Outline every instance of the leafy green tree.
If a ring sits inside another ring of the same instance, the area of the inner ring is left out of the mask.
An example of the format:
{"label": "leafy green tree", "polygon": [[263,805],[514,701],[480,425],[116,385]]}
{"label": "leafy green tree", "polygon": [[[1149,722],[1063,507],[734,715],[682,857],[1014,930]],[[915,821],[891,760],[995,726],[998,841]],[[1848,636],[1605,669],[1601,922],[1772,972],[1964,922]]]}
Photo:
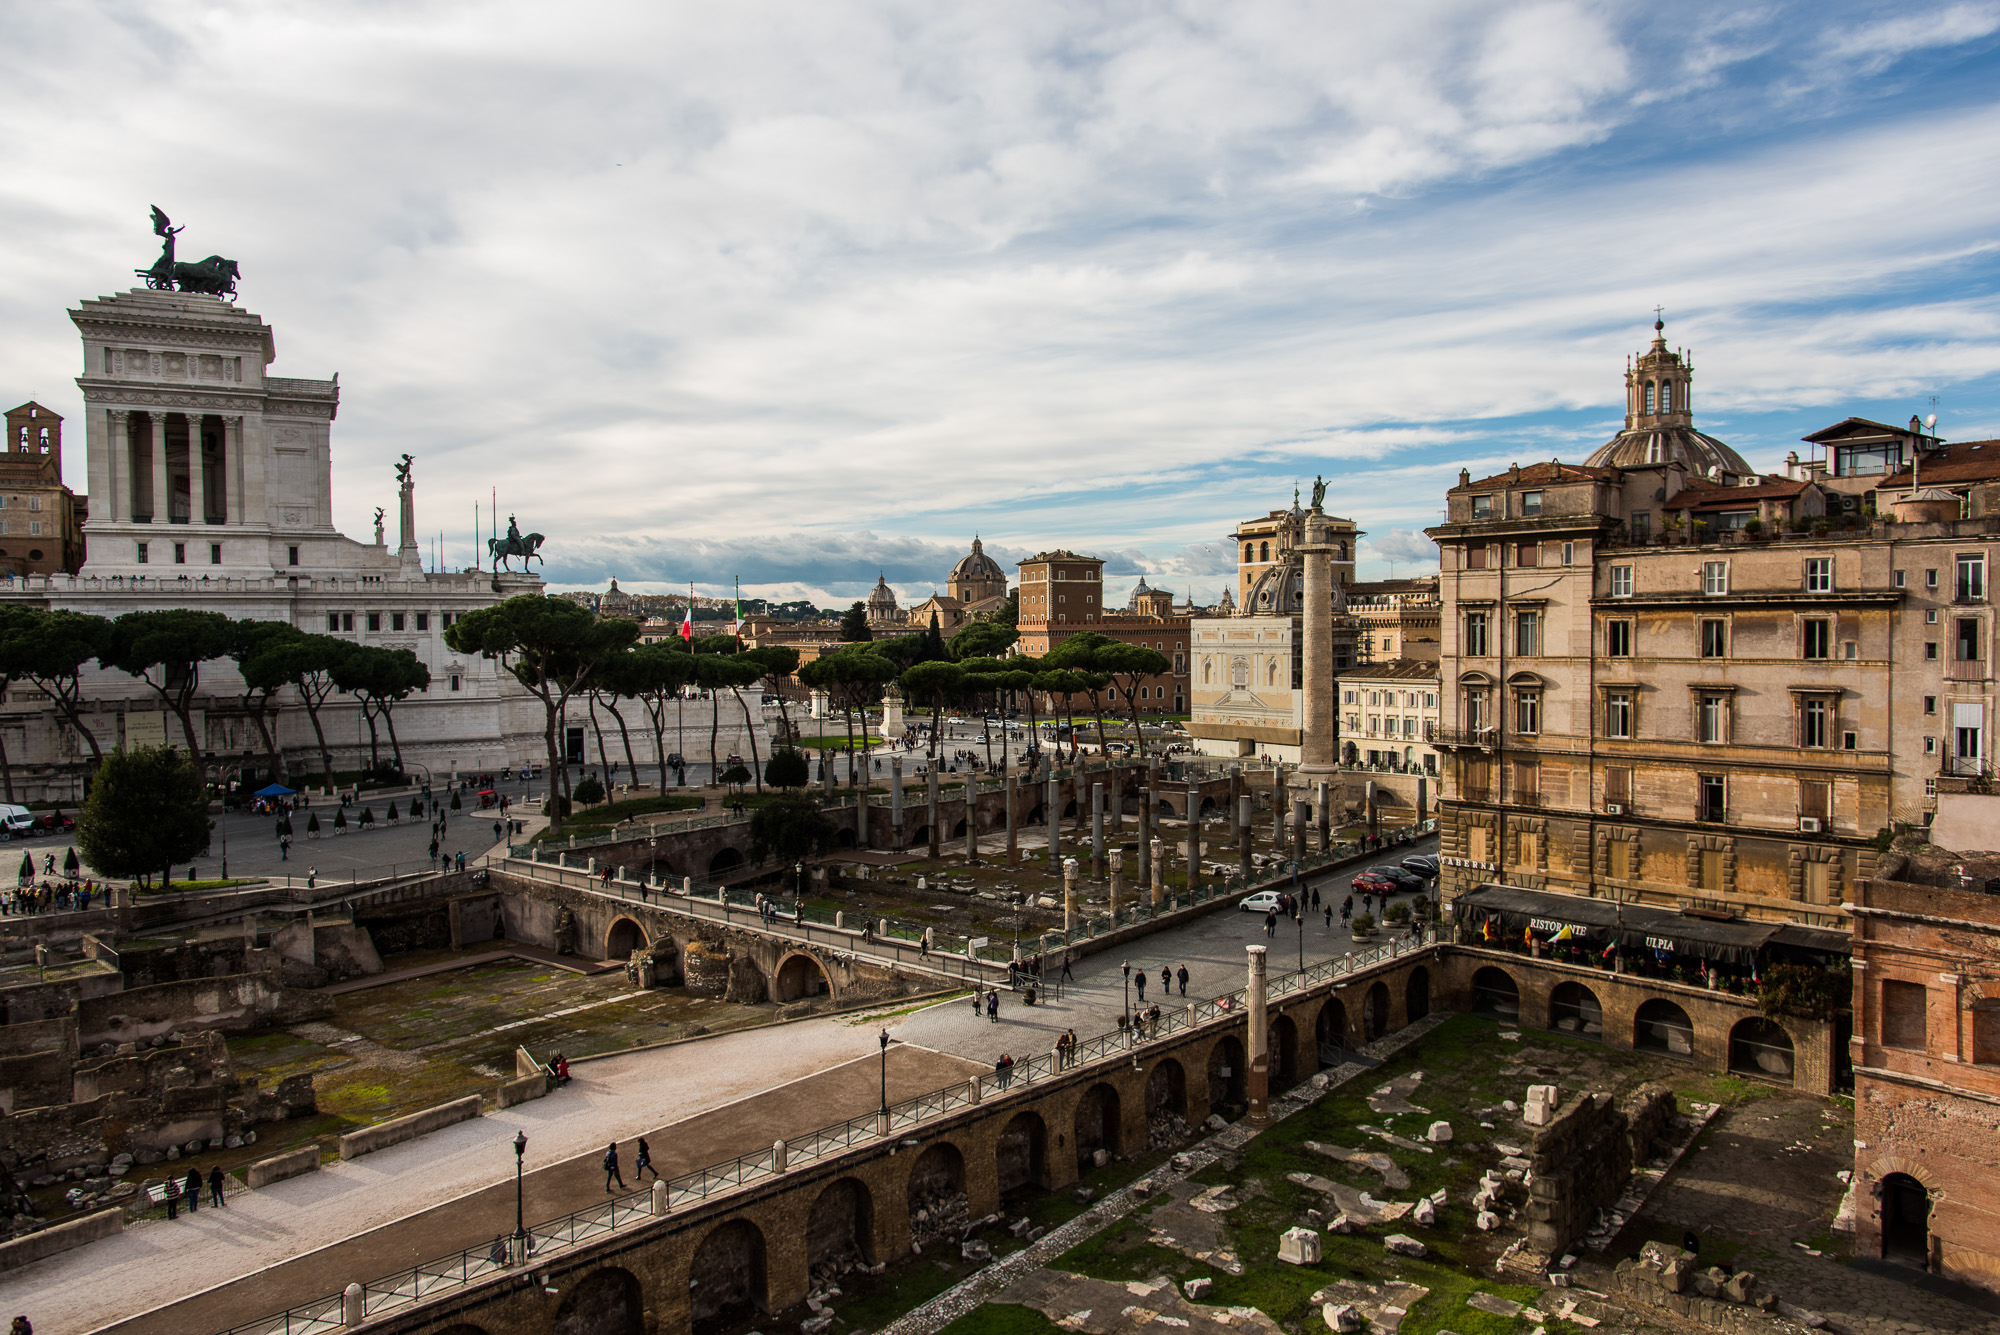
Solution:
{"label": "leafy green tree", "polygon": [[234,638],[233,623],[224,614],[180,609],[129,612],[113,620],[98,662],[145,681],[180,721],[191,759],[198,765],[202,750],[193,728],[191,703],[197,691],[201,664],[228,655]]}
{"label": "leafy green tree", "polygon": [[776,696],[781,716],[781,725],[787,741],[793,737],[785,695],[785,683],[799,670],[801,655],[797,649],[789,646],[772,645],[744,651],[739,657],[757,663],[764,669],[763,680],[769,683],[770,691]]}
{"label": "leafy green tree", "polygon": [[1092,656],[1092,669],[1110,676],[1125,700],[1131,720],[1138,754],[1144,755],[1144,741],[1139,719],[1138,698],[1139,684],[1144,678],[1166,674],[1172,668],[1172,660],[1163,652],[1134,644],[1113,642],[1099,648]]}
{"label": "leafy green tree", "polygon": [[331,696],[340,689],[334,678],[334,668],[360,647],[351,642],[322,634],[296,634],[293,638],[275,641],[251,661],[253,672],[279,674],[298,692],[301,703],[305,706],[316,736],[326,788],[330,790],[334,784],[334,771],[320,711]]}
{"label": "leafy green tree", "polygon": [[1106,742],[1103,724],[1101,693],[1111,685],[1111,677],[1097,667],[1098,655],[1119,643],[1098,632],[1084,632],[1069,637],[1047,655],[1045,661],[1049,666],[1074,672],[1078,680],[1077,689],[1089,696],[1102,752]]}
{"label": "leafy green tree", "polygon": [[739,788],[743,784],[749,782],[753,777],[750,770],[741,764],[734,764],[725,769],[720,777],[722,783],[731,787]]}
{"label": "leafy green tree", "polygon": [[291,682],[286,648],[302,634],[287,622],[248,620],[232,623],[229,655],[236,663],[244,684],[243,706],[256,723],[273,776],[283,782],[286,774],[283,758],[276,741],[277,694]]}
{"label": "leafy green tree", "polygon": [[874,641],[869,651],[890,661],[901,671],[927,659],[926,637],[923,633],[914,632]]}
{"label": "leafy green tree", "polygon": [[[618,703],[621,698],[635,698],[640,680],[637,645],[627,645],[607,658],[588,693],[593,727],[596,727],[596,708],[601,703],[614,720],[620,736],[630,782],[639,783],[639,775],[624,714]],[[601,727],[598,731],[600,757],[605,755]]]}
{"label": "leafy green tree", "polygon": [[803,793],[787,793],[776,797],[753,812],[750,823],[752,861],[761,863],[774,856],[780,861],[800,861],[830,848],[836,837],[836,826],[811,796]]}
{"label": "leafy green tree", "polygon": [[765,781],[775,787],[783,789],[804,787],[809,781],[809,768],[807,760],[803,753],[791,747],[783,747],[774,751],[765,767],[764,775]]}
{"label": "leafy green tree", "polygon": [[108,756],[98,768],[77,824],[77,843],[90,867],[103,876],[135,878],[147,886],[154,871],[160,871],[162,888],[171,883],[171,868],[196,856],[208,846],[212,826],[207,814],[208,797],[203,779],[192,761],[176,747],[139,747]]}
{"label": "leafy green tree", "polygon": [[[617,618],[600,620],[575,602],[531,593],[462,615],[443,633],[447,645],[460,654],[476,652],[501,662],[524,687],[541,699],[545,710],[545,740],[550,776],[561,775],[565,788],[569,783],[558,736],[560,714],[575,690],[588,688],[602,662],[637,638],[637,623]],[[560,812],[551,819],[550,832],[560,832]]]}
{"label": "leafy green tree", "polygon": [[660,787],[663,793],[667,785],[667,754],[665,740],[669,703],[677,709],[682,690],[696,680],[697,669],[694,657],[674,641],[637,645],[632,658],[620,666],[629,694],[639,700],[646,712],[653,735],[660,772]]}
{"label": "leafy green tree", "polygon": [[929,625],[924,634],[923,652],[926,661],[936,661],[951,658],[942,635],[938,613],[934,610],[931,615]]}
{"label": "leafy green tree", "polygon": [[428,668],[408,649],[389,649],[366,645],[356,646],[333,665],[332,675],[336,685],[359,700],[370,734],[370,769],[379,767],[377,719],[387,727],[396,769],[402,771],[400,747],[393,724],[393,707],[405,697],[428,686],[430,679]]}
{"label": "leafy green tree", "polygon": [[[703,687],[711,692],[716,709],[712,710],[710,749],[712,767],[715,762],[716,739],[719,726],[719,692],[727,690],[734,696],[743,714],[753,770],[745,772],[745,779],[749,780],[760,766],[750,708],[742,693],[742,688],[752,685],[762,678],[764,670],[760,663],[731,655],[697,653],[696,658],[698,679]],[[760,793],[762,784],[760,774],[756,779]]]}
{"label": "leafy green tree", "polygon": [[[854,729],[854,717],[856,709],[863,709],[879,700],[883,688],[898,677],[898,668],[891,661],[871,649],[849,648],[833,654],[834,674],[840,688],[840,699],[845,715],[849,743],[850,775],[863,747],[858,747]],[[863,741],[866,735],[864,716]]]}
{"label": "leafy green tree", "polygon": [[868,642],[873,640],[873,634],[868,624],[866,604],[861,601],[855,601],[842,617],[838,634],[840,639],[845,642]]}
{"label": "leafy green tree", "polygon": [[605,788],[595,776],[591,775],[586,777],[576,785],[573,796],[576,802],[585,806],[595,805],[604,801],[606,796]]}
{"label": "leafy green tree", "polygon": [[1061,696],[1070,731],[1072,758],[1077,753],[1077,746],[1074,728],[1073,700],[1075,695],[1086,692],[1089,685],[1084,675],[1073,670],[1057,669],[1038,672],[1034,678],[1034,688],[1052,697]]}
{"label": "leafy green tree", "polygon": [[964,688],[966,673],[958,664],[942,660],[920,662],[906,670],[900,678],[901,687],[911,699],[927,702],[931,708],[932,724],[930,745],[927,752],[934,760],[938,753],[941,713],[947,701],[956,698]]}
{"label": "leafy green tree", "polygon": [[99,657],[109,637],[111,624],[104,618],[67,611],[38,612],[26,626],[10,626],[5,635],[0,635],[0,646],[15,676],[30,681],[52,702],[58,715],[83,739],[91,751],[93,768],[102,763],[103,754],[99,741],[81,715],[83,692],[81,676],[84,665]]}
{"label": "leafy green tree", "polygon": [[1005,606],[995,613],[992,619],[994,623],[1010,627],[1018,626],[1019,606],[1019,589],[1010,590]]}
{"label": "leafy green tree", "polygon": [[978,658],[996,658],[1019,641],[1019,632],[1011,625],[995,621],[980,621],[967,626],[951,639],[948,645],[951,656],[960,661]]}
{"label": "leafy green tree", "polygon": [[696,654],[732,656],[738,653],[742,647],[740,642],[733,634],[718,633],[695,638],[690,649]]}
{"label": "leafy green tree", "polygon": [[[14,641],[29,632],[41,618],[48,614],[41,609],[17,605],[0,606],[0,702],[5,700],[7,691],[19,677],[24,676],[24,665],[14,651]],[[0,785],[7,803],[13,804],[16,799],[12,778],[11,763],[5,748],[5,729],[0,729]]]}

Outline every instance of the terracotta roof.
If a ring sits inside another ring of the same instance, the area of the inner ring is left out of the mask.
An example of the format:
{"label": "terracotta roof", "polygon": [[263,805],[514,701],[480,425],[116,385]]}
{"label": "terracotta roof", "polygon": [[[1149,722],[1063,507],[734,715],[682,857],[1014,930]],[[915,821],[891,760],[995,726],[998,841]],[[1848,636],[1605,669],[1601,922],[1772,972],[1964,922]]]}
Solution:
{"label": "terracotta roof", "polygon": [[1341,680],[1362,679],[1440,679],[1440,663],[1416,660],[1398,659],[1389,662],[1356,667],[1336,672],[1335,677]]}
{"label": "terracotta roof", "polygon": [[1511,471],[1451,488],[1455,491],[1517,485],[1538,485],[1567,481],[1610,479],[1616,470],[1567,464],[1556,461],[1548,461],[1521,467],[1517,477]]}
{"label": "terracotta roof", "polygon": [[1966,484],[2000,479],[2000,440],[1953,441],[1942,451],[1925,454],[1915,477],[1908,468],[1877,483],[1878,488],[1911,487],[1920,481],[1926,485]]}
{"label": "terracotta roof", "polygon": [[1721,486],[1710,483],[1691,483],[1665,504],[1665,509],[1733,509],[1745,504],[1769,500],[1793,499],[1811,485],[1808,481],[1766,475],[1758,484],[1747,486]]}

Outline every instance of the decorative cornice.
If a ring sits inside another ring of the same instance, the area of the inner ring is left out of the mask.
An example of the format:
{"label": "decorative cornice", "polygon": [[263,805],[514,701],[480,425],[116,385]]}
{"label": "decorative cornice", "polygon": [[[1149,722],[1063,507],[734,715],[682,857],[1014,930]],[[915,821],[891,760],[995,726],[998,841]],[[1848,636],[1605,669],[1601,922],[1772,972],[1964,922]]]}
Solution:
{"label": "decorative cornice", "polygon": [[185,324],[153,324],[128,321],[87,322],[78,321],[79,328],[91,339],[108,343],[128,342],[142,344],[190,346],[269,352],[271,343],[268,327],[259,325],[247,328],[211,327],[188,328]]}
{"label": "decorative cornice", "polygon": [[337,404],[326,401],[310,401],[283,399],[268,399],[263,406],[266,416],[303,417],[332,420],[336,412]]}
{"label": "decorative cornice", "polygon": [[87,406],[136,408],[157,407],[176,411],[195,406],[206,411],[248,413],[268,411],[264,397],[240,393],[228,394],[200,391],[179,391],[162,388],[141,388],[118,382],[96,381],[79,376],[77,382]]}

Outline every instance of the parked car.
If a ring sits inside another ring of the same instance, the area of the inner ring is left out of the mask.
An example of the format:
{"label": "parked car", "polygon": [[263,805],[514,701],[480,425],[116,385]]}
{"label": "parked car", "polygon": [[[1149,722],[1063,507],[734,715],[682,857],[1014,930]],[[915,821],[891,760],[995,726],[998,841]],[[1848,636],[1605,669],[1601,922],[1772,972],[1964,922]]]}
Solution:
{"label": "parked car", "polygon": [[1437,855],[1414,855],[1402,860],[1401,866],[1414,873],[1427,879],[1436,879],[1440,873],[1440,864]]}
{"label": "parked car", "polygon": [[1396,886],[1400,892],[1420,892],[1427,888],[1426,879],[1398,865],[1384,864],[1370,869],[1371,874],[1382,877]]}
{"label": "parked car", "polygon": [[65,833],[74,829],[75,823],[74,818],[64,813],[59,811],[39,814],[34,821],[34,832],[38,834],[53,835]]}
{"label": "parked car", "polygon": [[15,805],[0,805],[0,842],[27,837],[35,832],[34,816],[26,807]]}
{"label": "parked car", "polygon": [[1350,889],[1355,893],[1365,893],[1387,895],[1395,893],[1397,889],[1394,883],[1372,871],[1355,874],[1350,883]]}
{"label": "parked car", "polygon": [[1267,913],[1279,908],[1281,896],[1278,891],[1262,891],[1247,897],[1242,901],[1240,906],[1243,911],[1259,913]]}

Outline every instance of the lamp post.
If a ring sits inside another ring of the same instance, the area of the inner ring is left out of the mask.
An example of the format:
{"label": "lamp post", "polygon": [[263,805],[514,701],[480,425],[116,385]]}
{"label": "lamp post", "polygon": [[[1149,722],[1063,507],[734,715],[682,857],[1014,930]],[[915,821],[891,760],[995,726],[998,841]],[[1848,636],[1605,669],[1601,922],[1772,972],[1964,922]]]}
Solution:
{"label": "lamp post", "polygon": [[886,1054],[890,1039],[885,1028],[880,1032],[879,1039],[881,1058],[881,1075],[880,1116],[884,1119],[888,1118],[889,1110],[886,1093]]}
{"label": "lamp post", "polygon": [[795,896],[802,908],[803,892],[803,860],[798,858],[795,862]]}
{"label": "lamp post", "polygon": [[1129,962],[1125,962],[1120,965],[1124,979],[1125,998],[1123,1014],[1127,1021],[1124,1027],[1128,1035],[1128,1045],[1130,1041],[1132,1027],[1129,1022],[1131,1013],[1130,1000],[1130,984],[1131,966]]}
{"label": "lamp post", "polygon": [[518,1131],[512,1145],[516,1155],[517,1219],[513,1237],[515,1245],[517,1261],[526,1259],[526,1232],[524,1224],[523,1197],[523,1164],[525,1151],[528,1141],[524,1131]]}

